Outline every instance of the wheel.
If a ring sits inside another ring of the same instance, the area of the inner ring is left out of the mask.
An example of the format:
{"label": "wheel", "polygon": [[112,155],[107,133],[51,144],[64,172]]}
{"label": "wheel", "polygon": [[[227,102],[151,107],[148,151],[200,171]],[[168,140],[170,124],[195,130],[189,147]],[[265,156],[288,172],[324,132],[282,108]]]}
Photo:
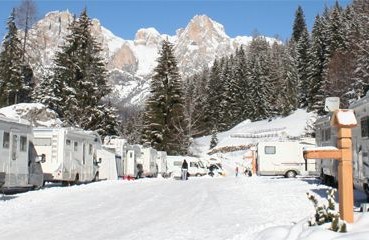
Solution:
{"label": "wheel", "polygon": [[297,176],[295,175],[297,175],[295,171],[291,170],[287,171],[287,173],[285,175],[286,178],[293,178]]}
{"label": "wheel", "polygon": [[194,176],[199,177],[202,175],[198,173]]}

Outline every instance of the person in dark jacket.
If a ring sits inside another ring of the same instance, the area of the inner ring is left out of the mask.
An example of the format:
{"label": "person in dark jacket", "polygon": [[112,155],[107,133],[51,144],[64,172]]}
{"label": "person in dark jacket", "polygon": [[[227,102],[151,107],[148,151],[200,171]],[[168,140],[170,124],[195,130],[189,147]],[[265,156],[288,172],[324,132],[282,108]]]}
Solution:
{"label": "person in dark jacket", "polygon": [[181,179],[184,180],[188,180],[188,175],[187,177],[188,173],[188,164],[186,160],[185,158],[182,164],[181,171],[182,175],[181,173]]}

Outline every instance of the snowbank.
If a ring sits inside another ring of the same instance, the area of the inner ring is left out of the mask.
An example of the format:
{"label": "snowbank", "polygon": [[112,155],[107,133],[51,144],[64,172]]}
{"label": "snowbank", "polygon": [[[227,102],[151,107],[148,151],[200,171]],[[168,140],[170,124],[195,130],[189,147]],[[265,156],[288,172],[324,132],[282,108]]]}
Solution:
{"label": "snowbank", "polygon": [[53,111],[49,109],[44,105],[40,103],[21,103],[2,108],[0,108],[0,114],[2,114],[6,117],[18,120],[19,118],[27,120],[32,123],[33,126],[37,127],[41,126],[46,127],[61,127],[62,123],[57,114]]}
{"label": "snowbank", "polygon": [[[246,146],[250,144],[254,144],[261,141],[270,140],[277,140],[281,138],[288,138],[300,137],[306,134],[311,129],[311,125],[315,122],[316,116],[314,113],[309,113],[305,110],[299,109],[292,114],[286,117],[278,117],[274,119],[252,122],[249,120],[245,120],[230,130],[225,132],[220,132],[217,136],[218,140],[218,144],[215,149],[224,147],[237,146]],[[205,155],[209,150],[211,136],[207,136],[195,139],[190,149],[191,152],[195,155]]]}

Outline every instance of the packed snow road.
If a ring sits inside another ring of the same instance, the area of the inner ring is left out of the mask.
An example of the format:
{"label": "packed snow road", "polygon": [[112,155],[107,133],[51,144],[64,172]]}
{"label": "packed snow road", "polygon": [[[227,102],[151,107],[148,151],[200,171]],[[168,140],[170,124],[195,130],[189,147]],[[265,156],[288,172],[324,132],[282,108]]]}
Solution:
{"label": "packed snow road", "polygon": [[146,179],[135,181],[104,181],[92,184],[67,187],[54,187],[12,196],[5,196],[5,200],[0,201],[0,235],[2,240],[33,239],[138,239],[175,239],[252,239],[254,234],[267,227],[278,225],[290,225],[312,214],[314,210],[312,204],[307,200],[306,192],[325,193],[326,186],[317,185],[315,180],[302,178],[292,179],[265,177],[237,177],[230,176],[222,178],[191,178],[187,181],[182,181],[170,179]]}

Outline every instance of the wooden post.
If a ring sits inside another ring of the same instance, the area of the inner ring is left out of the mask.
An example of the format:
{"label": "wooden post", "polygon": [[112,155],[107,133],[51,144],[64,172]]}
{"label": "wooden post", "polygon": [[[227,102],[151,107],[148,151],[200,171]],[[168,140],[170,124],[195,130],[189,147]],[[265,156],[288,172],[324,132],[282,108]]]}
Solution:
{"label": "wooden post", "polygon": [[338,128],[337,141],[338,149],[328,149],[324,148],[313,150],[304,150],[304,157],[308,159],[310,158],[329,159],[335,159],[339,161],[338,170],[338,183],[339,205],[340,218],[352,224],[354,220],[353,209],[353,185],[352,162],[352,148],[351,129],[357,125],[356,119],[352,110],[338,110],[334,112],[331,121],[331,125]]}
{"label": "wooden post", "polygon": [[338,128],[338,145],[341,150],[342,155],[338,167],[338,186],[339,200],[339,204],[340,218],[350,223],[354,222],[353,209],[354,204],[353,201],[353,185],[352,162],[352,151],[351,128]]}

